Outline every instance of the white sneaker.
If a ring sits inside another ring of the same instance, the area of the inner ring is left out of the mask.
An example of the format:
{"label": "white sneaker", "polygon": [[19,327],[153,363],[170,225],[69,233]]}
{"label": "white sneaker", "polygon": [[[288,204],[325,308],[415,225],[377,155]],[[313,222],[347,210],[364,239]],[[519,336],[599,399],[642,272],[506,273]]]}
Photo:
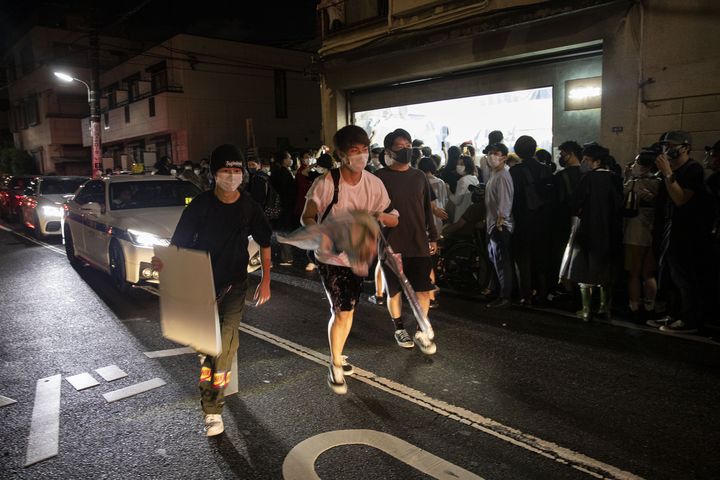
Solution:
{"label": "white sneaker", "polygon": [[342,364],[343,374],[346,375],[350,375],[354,374],[354,366],[347,361],[348,356],[342,355]]}
{"label": "white sneaker", "polygon": [[413,348],[414,344],[412,339],[409,334],[405,329],[399,329],[394,332],[394,337],[399,346],[406,348]]}
{"label": "white sneaker", "polygon": [[423,331],[417,330],[414,336],[414,342],[420,349],[423,354],[428,355],[432,355],[436,353],[437,347],[435,343],[431,340],[428,337]]}
{"label": "white sneaker", "polygon": [[215,436],[221,434],[224,430],[224,426],[221,414],[205,414],[205,428],[207,437]]}
{"label": "white sneaker", "polygon": [[342,367],[336,367],[330,363],[327,382],[329,387],[337,394],[347,394],[347,385],[345,380],[343,371]]}
{"label": "white sneaker", "polygon": [[305,271],[307,272],[311,272],[315,270],[316,268],[317,267],[315,263],[311,262],[309,262],[305,267]]}

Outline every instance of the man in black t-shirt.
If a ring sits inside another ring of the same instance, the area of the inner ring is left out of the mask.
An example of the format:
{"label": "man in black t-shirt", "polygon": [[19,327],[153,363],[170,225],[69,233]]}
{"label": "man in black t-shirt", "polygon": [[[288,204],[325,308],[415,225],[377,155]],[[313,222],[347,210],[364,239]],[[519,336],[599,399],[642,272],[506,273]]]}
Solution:
{"label": "man in black t-shirt", "polygon": [[[271,229],[261,207],[249,195],[238,190],[243,178],[243,161],[241,153],[235,146],[226,144],[218,147],[212,153],[210,165],[215,181],[215,189],[201,193],[185,208],[170,243],[179,247],[205,251],[210,254],[217,300],[221,331],[222,351],[217,357],[205,357],[201,369],[199,386],[207,436],[217,435],[225,431],[221,415],[224,403],[224,390],[230,380],[231,363],[238,349],[238,329],[242,317],[247,287],[248,245],[248,234],[261,246],[262,278],[253,298],[259,306],[270,299],[270,245]],[[163,265],[155,257],[152,264],[159,270]]]}
{"label": "man in black t-shirt", "polygon": [[673,283],[681,293],[681,309],[676,301],[672,302],[671,315],[653,323],[659,325],[662,332],[695,333],[701,328],[711,292],[708,286],[708,253],[710,249],[711,213],[709,208],[710,204],[704,182],[704,174],[702,166],[690,158],[691,144],[690,134],[682,131],[672,131],[664,134],[660,142],[665,152],[657,157],[656,164],[665,179],[658,193],[659,214],[664,221],[659,254],[661,273],[666,267]]}
{"label": "man in black t-shirt", "polygon": [[[402,129],[397,129],[387,135],[384,140],[386,168],[379,170],[375,174],[385,185],[393,205],[399,212],[399,225],[387,233],[387,240],[394,251],[402,256],[403,272],[417,294],[417,298],[425,315],[428,313],[432,292],[435,288],[431,281],[432,262],[431,257],[437,250],[438,233],[435,226],[432,209],[432,190],[425,174],[409,165],[412,157],[411,137],[409,133]],[[394,337],[399,346],[412,349],[416,344],[425,355],[433,355],[436,351],[436,345],[419,327],[412,338],[405,329],[402,320],[402,294],[400,280],[390,269],[383,269],[385,283],[388,294],[387,306],[395,327]]]}

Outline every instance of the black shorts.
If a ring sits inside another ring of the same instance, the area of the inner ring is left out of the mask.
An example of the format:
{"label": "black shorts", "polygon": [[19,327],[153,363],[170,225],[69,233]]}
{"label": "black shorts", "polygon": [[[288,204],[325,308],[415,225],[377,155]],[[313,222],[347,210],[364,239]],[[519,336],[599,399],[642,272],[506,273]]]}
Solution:
{"label": "black shorts", "polygon": [[[432,257],[402,257],[403,272],[413,289],[417,292],[425,292],[434,290],[435,288],[431,281],[430,276],[432,268]],[[399,279],[383,261],[382,269],[386,287],[386,291],[389,297],[392,297],[402,290]]]}
{"label": "black shorts", "polygon": [[363,281],[363,277],[356,276],[349,267],[344,267],[317,262],[317,267],[323,285],[331,303],[332,309],[336,311],[353,311],[358,302],[362,291]]}

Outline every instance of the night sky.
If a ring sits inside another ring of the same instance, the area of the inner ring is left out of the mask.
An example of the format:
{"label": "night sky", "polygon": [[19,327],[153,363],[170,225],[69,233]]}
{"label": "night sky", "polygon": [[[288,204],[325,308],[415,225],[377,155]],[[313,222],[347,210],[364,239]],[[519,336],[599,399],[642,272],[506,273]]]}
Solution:
{"label": "night sky", "polygon": [[112,2],[80,0],[62,1],[3,1],[0,7],[0,32],[3,50],[7,49],[31,23],[62,28],[67,26],[63,19],[68,12],[80,18],[92,18],[92,8],[97,8],[96,14],[102,35],[120,36],[159,42],[177,33],[188,33],[277,46],[312,49],[317,32],[316,23],[316,10],[317,0],[293,0],[288,2],[244,0],[227,2],[192,2],[188,4],[174,0],[121,0]]}

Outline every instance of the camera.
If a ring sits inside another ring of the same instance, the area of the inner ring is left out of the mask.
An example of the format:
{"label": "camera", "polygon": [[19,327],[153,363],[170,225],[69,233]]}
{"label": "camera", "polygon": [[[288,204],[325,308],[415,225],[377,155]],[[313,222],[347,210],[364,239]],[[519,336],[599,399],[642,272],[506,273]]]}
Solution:
{"label": "camera", "polygon": [[663,149],[659,143],[656,143],[651,146],[642,148],[637,156],[636,155],[635,161],[640,165],[646,167],[650,167],[655,165],[655,161],[657,157],[663,153]]}

